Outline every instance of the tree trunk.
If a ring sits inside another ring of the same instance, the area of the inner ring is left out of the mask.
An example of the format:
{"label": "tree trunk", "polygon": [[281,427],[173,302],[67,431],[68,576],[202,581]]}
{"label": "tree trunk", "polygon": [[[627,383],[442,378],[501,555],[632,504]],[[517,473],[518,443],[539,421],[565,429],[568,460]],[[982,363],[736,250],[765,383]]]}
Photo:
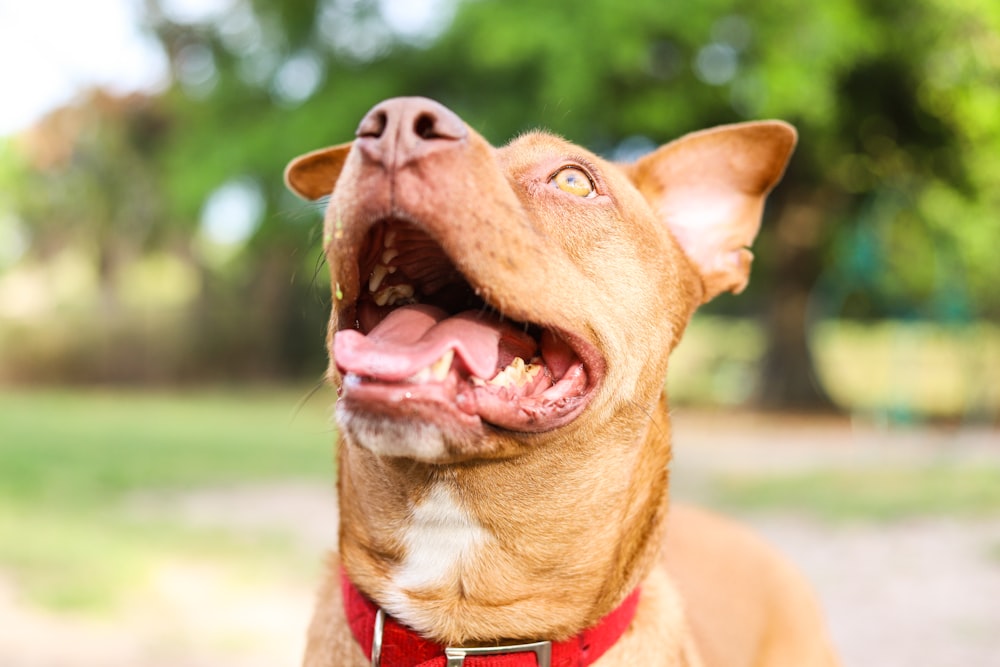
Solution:
{"label": "tree trunk", "polygon": [[761,371],[761,380],[757,403],[764,409],[829,410],[834,407],[818,380],[809,343],[807,327],[807,313],[810,294],[819,276],[822,264],[819,252],[827,208],[819,203],[803,203],[803,198],[782,201],[776,223],[768,239],[770,248],[766,259],[772,270],[773,282],[765,308],[764,317],[767,345]]}

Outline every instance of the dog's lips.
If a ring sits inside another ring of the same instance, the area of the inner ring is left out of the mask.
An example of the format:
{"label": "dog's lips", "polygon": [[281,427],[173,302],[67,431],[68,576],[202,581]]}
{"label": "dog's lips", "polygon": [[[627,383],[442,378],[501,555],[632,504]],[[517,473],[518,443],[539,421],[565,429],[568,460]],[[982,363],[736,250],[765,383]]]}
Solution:
{"label": "dog's lips", "polygon": [[500,317],[476,293],[437,244],[424,233],[399,221],[388,221],[374,227],[358,261],[360,276],[368,275],[367,288],[354,306],[356,328],[344,328],[334,334],[333,359],[342,377],[341,395],[356,410],[420,418],[420,411],[441,409],[435,418],[472,423],[478,420],[506,430],[533,432],[548,431],[572,421],[586,405],[604,366],[594,348],[576,336],[535,324],[526,325]]}

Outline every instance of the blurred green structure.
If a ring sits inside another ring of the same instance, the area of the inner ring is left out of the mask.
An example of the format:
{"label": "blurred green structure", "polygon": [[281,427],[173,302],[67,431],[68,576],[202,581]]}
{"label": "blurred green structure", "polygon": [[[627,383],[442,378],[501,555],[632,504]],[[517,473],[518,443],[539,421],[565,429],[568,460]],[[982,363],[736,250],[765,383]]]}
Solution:
{"label": "blurred green structure", "polygon": [[[523,0],[232,0],[194,20],[171,13],[171,3],[148,0],[144,19],[170,59],[173,81],[160,96],[114,98],[98,91],[53,114],[32,131],[0,145],[0,381],[192,381],[320,375],[328,289],[320,251],[319,210],[286,194],[280,176],[287,159],[312,148],[349,140],[362,113],[383,97],[418,94],[440,99],[496,144],[535,126],[547,127],[614,159],[626,160],[687,131],[747,119],[777,117],[794,123],[801,141],[786,177],[769,202],[749,293],[715,302],[684,344],[710,354],[691,374],[726,369],[689,398],[803,409],[837,403],[855,409],[926,412],[922,403],[879,397],[855,401],[839,370],[872,354],[883,360],[881,327],[938,326],[961,347],[971,328],[1000,320],[1000,264],[994,254],[1000,231],[1000,6],[992,0],[865,0],[669,3],[653,0],[540,3]],[[930,415],[995,419],[998,412],[996,329],[991,328],[981,358],[973,351],[961,399]],[[831,342],[842,320],[854,348]],[[924,363],[919,350],[899,367]]]}

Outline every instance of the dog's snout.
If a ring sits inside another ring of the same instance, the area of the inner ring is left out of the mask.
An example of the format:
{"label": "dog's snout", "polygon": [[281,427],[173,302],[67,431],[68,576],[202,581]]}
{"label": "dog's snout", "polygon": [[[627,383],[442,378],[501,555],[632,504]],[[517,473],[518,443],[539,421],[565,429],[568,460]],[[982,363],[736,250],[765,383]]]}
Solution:
{"label": "dog's snout", "polygon": [[408,97],[387,100],[377,105],[366,114],[356,130],[357,143],[366,158],[390,168],[400,167],[433,153],[454,148],[463,143],[468,135],[468,128],[456,114],[437,102],[426,98]]}

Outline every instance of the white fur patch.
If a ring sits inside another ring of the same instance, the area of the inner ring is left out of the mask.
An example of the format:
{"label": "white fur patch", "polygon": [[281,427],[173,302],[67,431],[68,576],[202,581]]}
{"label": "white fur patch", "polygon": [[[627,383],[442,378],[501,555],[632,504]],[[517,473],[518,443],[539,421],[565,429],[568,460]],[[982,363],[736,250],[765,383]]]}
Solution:
{"label": "white fur patch", "polygon": [[391,589],[385,597],[385,611],[416,630],[427,630],[430,620],[414,607],[407,593],[443,587],[457,586],[461,580],[463,564],[468,562],[489,539],[489,535],[459,503],[447,484],[439,483],[433,486],[425,498],[412,509],[411,520],[402,536],[406,557],[391,578]]}
{"label": "white fur patch", "polygon": [[353,440],[373,453],[380,456],[401,457],[430,462],[444,458],[447,454],[443,436],[439,428],[431,424],[406,421],[399,421],[353,413],[338,403],[336,409],[337,421],[343,431],[349,434]]}

